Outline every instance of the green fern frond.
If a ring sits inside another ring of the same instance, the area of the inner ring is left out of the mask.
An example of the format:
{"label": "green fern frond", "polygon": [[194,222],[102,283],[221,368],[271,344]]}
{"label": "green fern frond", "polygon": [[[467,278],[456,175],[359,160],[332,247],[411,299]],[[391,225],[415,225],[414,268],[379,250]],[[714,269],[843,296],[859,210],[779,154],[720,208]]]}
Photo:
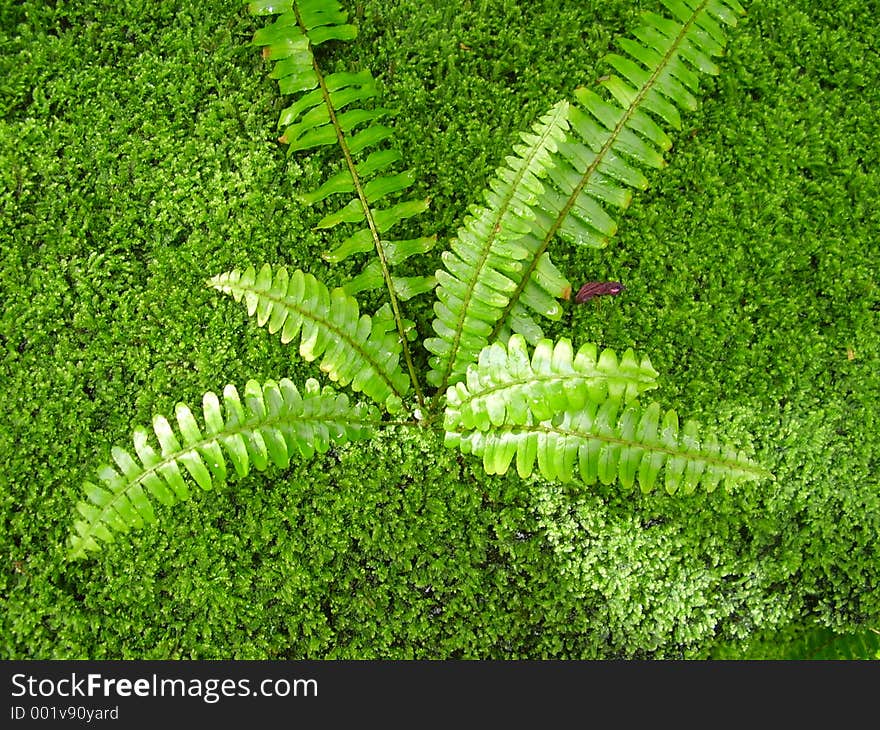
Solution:
{"label": "green fern frond", "polygon": [[[532,133],[522,135],[523,143],[514,147],[515,156],[509,156],[497,171],[484,194],[485,207],[471,207],[470,214],[442,257],[446,269],[437,271],[438,286],[433,329],[439,337],[426,339],[425,346],[431,353],[428,381],[444,392],[447,384],[459,381],[487,343],[493,327],[508,306],[511,294],[516,291],[525,269],[530,266],[532,253],[526,239],[535,217],[532,209],[545,189],[542,182],[552,161],[551,155],[564,139],[567,126],[568,104],[560,101],[533,126]],[[561,307],[537,286],[525,291],[523,303],[550,317],[561,317]],[[560,293],[572,288],[545,255],[538,263],[536,280],[539,276],[544,284]]]}
{"label": "green fern frond", "polygon": [[75,522],[69,542],[69,557],[79,558],[113,540],[116,534],[157,522],[152,499],[168,507],[191,496],[186,474],[202,489],[209,490],[227,479],[227,457],[239,477],[246,475],[251,465],[262,472],[271,464],[284,469],[295,455],[308,459],[333,445],[366,438],[379,418],[375,408],[350,404],[347,397],[310,379],[301,393],[290,380],[255,382],[246,383],[243,402],[235,387],[229,384],[223,392],[223,406],[215,393],[209,392],[203,396],[203,429],[187,405],[180,403],[175,408],[176,430],[163,415],[154,416],[152,427],[155,441],[146,429],[137,428],[133,435],[134,456],[127,450],[117,446],[111,452],[114,464],[101,467],[98,472],[98,483],[84,482],[86,501],[79,502],[77,509],[81,519]]}
{"label": "green fern frond", "polygon": [[477,363],[469,366],[465,381],[449,387],[447,394],[444,427],[448,431],[484,430],[505,425],[520,425],[547,420],[564,411],[576,412],[585,406],[588,401],[599,402],[612,399],[630,402],[643,392],[656,387],[657,374],[647,357],[639,359],[630,348],[620,358],[609,348],[599,353],[595,344],[585,344],[575,354],[569,340],[564,338],[554,345],[550,340],[540,340],[530,358],[525,339],[520,335],[513,335],[506,345],[495,343],[482,350]]}
{"label": "green fern frond", "polygon": [[387,303],[372,317],[360,314],[357,302],[340,287],[330,290],[312,275],[298,270],[289,275],[286,267],[277,267],[274,272],[267,263],[257,272],[254,267],[219,274],[208,281],[209,286],[231,296],[238,302],[244,301],[249,316],[255,317],[259,326],[266,326],[271,335],[280,332],[282,344],[300,337],[299,354],[309,362],[322,358],[318,367],[333,381],[341,386],[350,385],[357,392],[362,392],[394,413],[401,409],[401,400],[409,390],[410,380],[400,367],[401,342],[395,330],[395,323]]}
{"label": "green fern frond", "polygon": [[[631,201],[632,189],[644,189],[649,184],[641,168],[663,167],[662,155],[672,144],[656,120],[680,127],[679,108],[694,108],[699,74],[718,71],[710,58],[721,53],[724,37],[717,21],[732,25],[742,8],[733,0],[664,0],[676,21],[648,12],[634,36],[639,40],[622,39],[621,45],[628,57],[610,53],[607,60],[617,72],[601,80],[612,97],[607,101],[593,91],[578,89],[574,105],[557,104],[541,121],[527,147],[498,171],[485,195],[488,205],[467,222],[442,258],[447,270],[437,272],[439,284],[434,329],[439,336],[425,341],[433,355],[428,381],[442,389],[461,380],[479,350],[497,338],[503,341],[516,332],[534,345],[544,336],[534,314],[557,320],[563,311],[558,301],[570,298],[571,285],[550,260],[546,249],[557,235],[578,245],[603,247],[618,228],[607,208],[625,209]],[[565,134],[550,134],[550,119],[564,109],[566,118],[554,120],[555,128]],[[530,168],[522,163],[532,153],[540,164]],[[525,167],[531,174],[524,177],[516,174]]]}
{"label": "green fern frond", "polygon": [[379,122],[394,113],[384,107],[367,108],[363,105],[378,96],[378,88],[369,70],[324,75],[315,57],[314,47],[328,40],[351,40],[357,35],[356,27],[347,23],[347,15],[336,0],[261,0],[249,4],[252,12],[263,15],[280,14],[270,25],[256,32],[252,44],[263,47],[263,56],[275,62],[271,76],[279,80],[280,92],[297,98],[281,112],[278,125],[282,132],[279,141],[288,145],[288,153],[308,151],[327,145],[339,145],[345,164],[316,190],[302,196],[305,203],[312,204],[342,195],[347,199],[315,225],[321,230],[344,224],[355,224],[357,228],[323,258],[333,264],[358,254],[374,252],[378,259],[347,289],[350,293],[387,286],[392,296],[392,309],[396,309],[394,298],[404,299],[434,289],[434,277],[411,277],[407,280],[392,276],[391,268],[409,257],[429,250],[435,239],[422,237],[417,243],[388,241],[387,234],[402,221],[422,213],[429,205],[425,199],[399,199],[416,180],[413,170],[395,171],[401,152],[384,144],[393,138],[393,128]]}
{"label": "green fern frond", "polygon": [[637,482],[643,492],[650,492],[657,482],[660,471],[664,471],[663,483],[668,493],[692,493],[699,485],[711,492],[723,481],[728,485],[770,477],[769,473],[733,447],[721,444],[711,435],[700,439],[697,424],[688,420],[680,431],[676,412],[671,410],[663,414],[659,405],[652,402],[646,409],[634,402],[624,407],[621,413],[619,400],[609,399],[601,403],[589,401],[580,410],[561,413],[551,420],[463,432],[446,431],[445,444],[481,457],[488,474],[505,474],[515,457],[517,471],[522,478],[531,475],[535,468],[546,478],[566,482],[578,478],[586,484],[620,482],[627,490]]}
{"label": "green fern frond", "polygon": [[[644,190],[649,185],[643,169],[664,167],[663,155],[673,144],[660,125],[666,124],[678,130],[681,126],[680,109],[695,110],[700,73],[715,74],[719,71],[712,58],[722,54],[726,37],[721,25],[734,26],[744,10],[736,0],[661,0],[674,19],[647,12],[632,37],[618,40],[624,55],[611,53],[605,59],[615,71],[598,82],[608,91],[608,98],[584,87],[577,90],[569,113],[570,129],[567,138],[559,144],[541,196],[536,205],[530,240],[533,254],[522,275],[490,337],[504,339],[512,332],[531,332],[537,338],[541,328],[533,320],[523,323],[522,300],[528,300],[530,289],[541,283],[540,266],[547,248],[556,235],[576,245],[602,248],[617,231],[618,224],[608,209],[626,210],[631,200],[633,190]],[[559,293],[545,287],[545,295],[559,297]]]}
{"label": "green fern frond", "polygon": [[610,53],[605,60],[615,70],[598,83],[607,90],[609,99],[584,87],[577,90],[570,114],[571,134],[560,148],[540,210],[553,217],[548,228],[574,244],[603,248],[618,226],[604,208],[625,208],[631,200],[631,189],[645,189],[649,183],[641,169],[665,167],[663,155],[673,144],[660,125],[681,129],[680,110],[696,110],[700,73],[717,74],[719,69],[711,59],[722,54],[726,37],[718,21],[733,26],[744,9],[734,0],[662,0],[675,20],[650,12],[643,14],[642,23],[633,33],[636,39],[622,38],[618,42],[624,54]]}

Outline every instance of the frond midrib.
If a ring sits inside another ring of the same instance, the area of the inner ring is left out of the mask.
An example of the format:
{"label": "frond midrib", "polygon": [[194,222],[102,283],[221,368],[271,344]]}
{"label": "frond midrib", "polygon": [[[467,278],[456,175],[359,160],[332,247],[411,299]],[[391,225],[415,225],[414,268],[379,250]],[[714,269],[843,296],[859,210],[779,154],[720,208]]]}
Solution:
{"label": "frond midrib", "polygon": [[565,204],[544,237],[518,285],[512,294],[500,318],[496,323],[489,337],[489,343],[497,338],[507,319],[528,284],[541,257],[560,228],[585,187],[616,141],[620,133],[625,129],[633,114],[637,111],[645,96],[650,92],[660,75],[675,55],[681,43],[698,17],[707,7],[709,0],[702,0],[692,13],[654,71],[643,85],[599,151],[568,198]]}

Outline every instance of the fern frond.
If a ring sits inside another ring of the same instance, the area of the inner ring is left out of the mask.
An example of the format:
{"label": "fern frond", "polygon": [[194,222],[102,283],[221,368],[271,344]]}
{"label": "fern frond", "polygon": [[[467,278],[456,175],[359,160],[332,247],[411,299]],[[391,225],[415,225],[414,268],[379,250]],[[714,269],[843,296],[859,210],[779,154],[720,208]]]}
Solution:
{"label": "fern frond", "polygon": [[419,404],[424,400],[407,341],[406,325],[398,301],[432,290],[436,283],[434,277],[400,277],[392,275],[391,266],[434,245],[432,238],[419,239],[419,245],[398,245],[392,257],[387,235],[399,222],[417,215],[428,207],[428,200],[397,200],[415,179],[412,171],[395,171],[394,166],[401,156],[398,150],[383,144],[393,136],[393,129],[378,122],[391,110],[362,106],[378,94],[375,82],[368,69],[357,73],[339,72],[325,75],[315,57],[313,48],[328,40],[350,40],[357,32],[336,0],[255,0],[249,7],[255,14],[279,16],[268,26],[256,32],[252,44],[263,47],[264,56],[276,62],[271,75],[278,79],[281,93],[295,95],[293,103],[281,112],[277,126],[284,131],[278,140],[289,145],[288,153],[337,144],[343,156],[345,164],[318,189],[304,198],[310,204],[338,195],[350,196],[348,201],[318,222],[317,228],[331,228],[340,224],[364,224],[324,257],[330,262],[338,262],[356,254],[373,250],[377,259],[365,266],[348,288],[349,293],[386,286],[391,312],[403,348],[402,353]]}
{"label": "fern frond", "polygon": [[409,390],[410,380],[400,367],[401,342],[395,330],[395,324],[387,303],[374,316],[360,315],[357,302],[340,287],[330,290],[312,275],[298,270],[289,275],[286,267],[277,267],[274,272],[267,263],[257,272],[254,267],[219,274],[208,281],[208,285],[240,302],[244,301],[249,316],[255,317],[259,326],[266,326],[271,335],[280,332],[282,344],[300,337],[299,354],[309,362],[321,358],[319,367],[333,381],[341,386],[350,385],[357,392],[362,392],[394,413],[401,409],[401,400]]}
{"label": "fern frond", "polygon": [[569,340],[562,339],[554,345],[550,340],[540,340],[530,358],[525,339],[520,335],[513,335],[506,345],[495,343],[481,350],[477,363],[468,368],[466,380],[450,387],[447,392],[444,426],[447,431],[482,430],[507,425],[521,425],[547,420],[564,411],[576,412],[585,406],[588,401],[599,402],[612,399],[630,402],[643,392],[656,387],[656,372],[647,357],[639,359],[630,348],[620,358],[609,348],[599,353],[595,344],[586,344],[575,353]]}
{"label": "fern frond", "polygon": [[737,14],[745,12],[735,0],[662,0],[675,20],[648,11],[633,34],[635,39],[623,38],[618,41],[624,54],[610,53],[605,60],[616,72],[603,77],[599,83],[608,91],[608,99],[584,87],[574,92],[578,103],[571,106],[571,133],[558,152],[541,211],[554,217],[550,228],[574,244],[603,247],[618,226],[604,208],[609,207],[625,208],[631,200],[631,189],[645,189],[649,184],[641,168],[661,168],[666,165],[663,155],[673,144],[660,125],[681,129],[680,110],[696,110],[700,73],[717,74],[719,70],[711,58],[722,55],[726,38],[718,22],[735,26]]}
{"label": "fern frond", "polygon": [[[447,385],[458,381],[488,342],[493,327],[509,305],[511,294],[516,291],[524,271],[530,264],[532,253],[526,240],[534,219],[532,209],[544,190],[542,182],[552,161],[551,155],[564,139],[567,126],[568,104],[560,101],[534,125],[531,133],[522,135],[523,143],[514,147],[514,152],[496,172],[484,194],[485,206],[473,208],[442,258],[446,270],[437,271],[438,286],[433,327],[438,337],[425,340],[425,347],[431,352],[429,381],[444,391]],[[555,300],[549,300],[537,286],[528,290],[524,303],[542,312],[545,316],[558,318],[563,312]],[[545,255],[539,263],[540,274],[548,287],[570,292],[571,287]]]}
{"label": "fern frond", "polygon": [[[557,234],[576,245],[603,247],[618,228],[607,208],[627,208],[634,189],[644,189],[649,184],[641,168],[665,165],[662,155],[672,144],[656,120],[680,127],[679,108],[694,108],[699,72],[717,72],[711,57],[721,53],[724,37],[717,20],[732,25],[741,7],[733,0],[664,0],[676,21],[649,12],[635,34],[637,41],[625,39],[620,43],[628,57],[611,53],[606,60],[622,75],[611,74],[601,81],[612,97],[607,101],[593,91],[578,89],[574,105],[558,104],[536,127],[527,149],[516,150],[521,159],[509,158],[493,179],[485,195],[488,205],[467,222],[443,259],[447,271],[438,271],[438,299],[434,328],[439,337],[426,340],[426,346],[434,355],[428,381],[442,389],[461,380],[469,364],[485,344],[518,333],[535,345],[544,335],[533,314],[557,320],[563,311],[557,300],[570,298],[571,285],[550,260],[546,249]],[[554,123],[565,134],[549,134],[549,118],[564,109],[567,117]],[[532,153],[539,162],[526,177],[517,174]]]}
{"label": "fern frond", "polygon": [[420,214],[428,207],[428,201],[420,199],[397,200],[416,181],[413,170],[394,170],[401,157],[399,150],[384,144],[393,137],[394,129],[379,122],[394,112],[384,107],[367,108],[364,104],[378,96],[377,86],[369,70],[354,73],[340,72],[324,75],[314,55],[314,47],[328,40],[350,40],[356,36],[356,27],[347,23],[347,15],[336,0],[288,0],[281,2],[263,0],[250,4],[251,11],[260,14],[280,14],[272,23],[254,34],[253,45],[262,46],[264,57],[275,61],[271,77],[278,79],[281,93],[295,96],[293,103],[281,112],[278,125],[282,132],[279,141],[288,145],[288,153],[308,151],[327,145],[338,145],[344,157],[344,165],[317,189],[303,196],[304,203],[311,204],[344,195],[345,201],[316,224],[318,229],[329,229],[341,224],[356,224],[360,227],[323,257],[330,263],[340,262],[356,254],[376,252],[380,277],[364,276],[358,282],[361,289],[388,286],[399,299],[434,288],[434,277],[419,277],[419,282],[406,284],[391,275],[390,268],[410,256],[423,252],[433,244],[433,238],[421,238],[418,246],[398,245],[394,257],[387,250],[394,244],[386,240],[389,232],[402,221]]}
{"label": "fern frond", "polygon": [[711,492],[723,481],[729,485],[769,477],[768,472],[753,462],[743,453],[728,445],[722,445],[711,435],[700,439],[697,424],[688,420],[680,431],[676,412],[671,410],[663,414],[657,402],[644,408],[635,402],[620,408],[619,400],[609,399],[600,403],[589,401],[580,410],[561,413],[552,419],[465,432],[446,431],[445,443],[451,447],[458,446],[463,453],[482,457],[484,469],[490,474],[505,474],[515,457],[517,471],[522,478],[531,475],[535,468],[546,478],[567,482],[577,478],[587,484],[609,484],[617,480],[629,490],[637,480],[642,492],[650,492],[657,482],[660,471],[664,471],[663,483],[668,493],[692,493],[699,485]]}
{"label": "fern frond", "polygon": [[379,417],[374,407],[350,404],[346,396],[326,387],[322,390],[316,380],[308,380],[302,393],[287,379],[260,384],[254,380],[246,383],[243,401],[232,384],[224,388],[222,405],[214,392],[203,395],[203,429],[187,406],[179,402],[175,409],[176,429],[162,414],[153,417],[152,434],[140,427],[133,432],[133,444],[136,457],[121,447],[112,447],[113,464],[99,468],[98,483],[84,482],[86,500],[76,506],[81,519],[76,521],[69,542],[69,557],[79,558],[113,540],[116,534],[157,522],[152,499],[168,507],[191,496],[187,476],[201,489],[210,490],[227,479],[227,457],[239,477],[246,476],[251,465],[262,472],[271,464],[284,469],[295,455],[308,459],[334,445],[368,437]]}
{"label": "fern frond", "polygon": [[551,288],[541,287],[540,269],[546,249],[556,235],[576,245],[602,248],[617,231],[618,224],[608,209],[626,210],[632,198],[632,191],[646,189],[649,181],[642,170],[665,166],[663,155],[673,144],[660,125],[681,128],[680,109],[695,109],[700,75],[719,73],[713,58],[722,54],[725,41],[722,25],[734,26],[744,10],[736,0],[661,0],[673,17],[647,12],[632,37],[618,40],[623,54],[610,53],[605,59],[615,71],[599,81],[609,94],[605,97],[584,87],[577,90],[569,113],[570,128],[568,136],[557,148],[536,208],[530,237],[532,258],[524,263],[524,272],[488,339],[505,338],[512,332],[530,332],[539,337],[540,327],[533,319],[523,323],[522,301],[529,299],[530,289],[541,288],[548,297],[561,296]]}

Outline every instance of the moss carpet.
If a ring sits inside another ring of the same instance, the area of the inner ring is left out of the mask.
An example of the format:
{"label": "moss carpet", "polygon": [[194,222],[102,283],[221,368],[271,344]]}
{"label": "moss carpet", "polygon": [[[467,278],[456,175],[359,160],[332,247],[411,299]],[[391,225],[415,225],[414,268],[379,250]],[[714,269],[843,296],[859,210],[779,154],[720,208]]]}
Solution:
{"label": "moss carpet", "polygon": [[[880,39],[873,6],[860,0],[755,0],[730,39],[719,77],[704,81],[699,110],[687,115],[663,169],[621,218],[620,232],[604,251],[580,251],[560,244],[553,258],[572,278],[621,280],[625,294],[570,310],[548,333],[647,353],[663,378],[657,399],[747,445],[777,479],[725,493],[669,497],[485,476],[478,462],[443,448],[441,435],[401,429],[281,471],[257,472],[162,513],[160,526],[124,537],[90,561],[65,562],[64,546],[83,483],[136,426],[230,383],[317,374],[231,303],[205,288],[206,277],[250,263],[291,264],[336,286],[352,272],[321,263],[325,241],[296,195],[323,180],[332,154],[287,158],[273,133],[281,102],[267,66],[247,43],[261,23],[236,2],[0,1],[0,636],[1,658],[555,658],[775,656],[811,630],[857,634],[880,625],[880,493],[878,451],[880,264]],[[371,68],[396,116],[397,140],[432,210],[409,223],[413,235],[439,235],[435,259],[521,130],[554,102],[608,72],[601,59],[654,0],[362,0],[346,4],[361,29],[356,42],[336,45],[324,59],[330,69]],[[430,329],[430,301],[425,296],[406,309],[424,334]]]}

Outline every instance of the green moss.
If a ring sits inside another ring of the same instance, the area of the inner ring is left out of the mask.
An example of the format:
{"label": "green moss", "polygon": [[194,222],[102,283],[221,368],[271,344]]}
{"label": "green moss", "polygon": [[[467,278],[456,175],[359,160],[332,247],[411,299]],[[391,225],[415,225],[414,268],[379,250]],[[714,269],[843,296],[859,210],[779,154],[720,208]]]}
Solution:
{"label": "green moss", "polygon": [[[880,40],[869,5],[855,1],[753,2],[717,77],[675,138],[669,165],[633,203],[609,249],[597,253],[559,248],[554,257],[573,279],[621,279],[625,295],[572,310],[550,332],[646,352],[662,375],[662,402],[752,446],[777,481],[727,494],[641,497],[610,488],[574,489],[483,475],[479,465],[442,448],[437,435],[400,430],[285,471],[251,476],[165,513],[163,528],[139,532],[86,563],[63,563],[63,544],[82,482],[136,424],[230,382],[288,376],[300,382],[315,372],[203,285],[206,277],[249,262],[294,263],[336,284],[346,276],[315,261],[325,245],[295,193],[322,177],[329,158],[287,159],[273,137],[279,99],[259,57],[245,45],[257,23],[235,3],[62,3],[7,3],[0,11],[0,413],[0,575],[2,656],[118,658],[531,657],[707,656],[715,649],[772,656],[774,632],[814,623],[844,633],[880,623],[878,417],[878,248]],[[602,74],[601,56],[649,2],[367,2],[358,3],[359,41],[332,52],[331,65],[371,67],[398,113],[398,138],[433,207],[411,226],[446,241],[519,131],[558,98]],[[409,312],[426,333],[431,314],[424,302]]]}

